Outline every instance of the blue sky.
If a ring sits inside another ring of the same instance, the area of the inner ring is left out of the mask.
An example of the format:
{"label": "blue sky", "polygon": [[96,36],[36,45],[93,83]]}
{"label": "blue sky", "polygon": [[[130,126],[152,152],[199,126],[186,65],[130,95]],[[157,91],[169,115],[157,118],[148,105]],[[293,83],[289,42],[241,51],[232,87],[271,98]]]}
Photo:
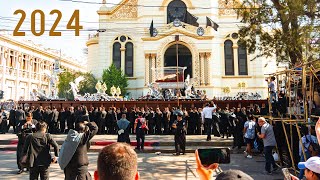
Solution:
{"label": "blue sky", "polygon": [[[96,31],[81,31],[80,36],[76,37],[73,31],[62,31],[62,37],[50,37],[48,31],[45,32],[41,37],[37,37],[32,34],[30,30],[31,28],[31,13],[37,9],[41,10],[45,13],[46,31],[50,29],[56,18],[56,15],[50,15],[50,12],[54,9],[59,9],[62,13],[62,18],[56,30],[57,31],[62,30],[66,30],[66,26],[75,9],[79,9],[80,13],[80,23],[84,28],[84,30],[92,29],[96,29],[99,27],[98,20],[98,16],[96,12],[100,7],[100,4],[91,4],[75,2],[63,0],[0,0],[0,29],[9,31],[7,32],[12,35],[12,33],[20,19],[20,15],[14,15],[14,12],[18,9],[23,9],[26,13],[26,18],[20,30],[28,30],[25,37],[18,37],[20,38],[32,40],[36,44],[42,44],[44,47],[56,49],[61,49],[63,53],[79,60],[80,61],[86,60],[82,53],[84,48],[86,47],[85,43],[88,37],[88,34],[94,34]],[[99,3],[103,0],[84,0],[82,1]],[[119,3],[121,0],[107,0],[108,3]],[[35,21],[39,24],[40,21]]]}

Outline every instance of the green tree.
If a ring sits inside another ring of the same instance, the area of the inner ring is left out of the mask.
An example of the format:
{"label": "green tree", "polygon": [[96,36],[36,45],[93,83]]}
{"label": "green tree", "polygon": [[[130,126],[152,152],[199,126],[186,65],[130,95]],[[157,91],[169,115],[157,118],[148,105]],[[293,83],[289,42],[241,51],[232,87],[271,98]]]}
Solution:
{"label": "green tree", "polygon": [[92,94],[97,92],[95,88],[96,82],[97,84],[97,79],[94,77],[92,73],[79,73],[79,76],[83,76],[84,78],[84,80],[80,82],[79,87],[79,94],[91,93]]}
{"label": "green tree", "polygon": [[[249,53],[259,52],[257,57],[265,56],[268,57],[276,55],[278,62],[287,62],[292,66],[297,62],[301,62],[305,60],[314,60],[318,53],[319,44],[309,43],[314,42],[315,38],[319,38],[319,19],[320,0],[272,0],[268,1],[264,0],[244,0],[240,1],[236,0],[225,0],[234,2],[234,10],[236,10],[239,18],[244,25],[240,27],[239,33],[240,35],[240,42],[248,48]],[[259,42],[256,40],[260,38]]]}
{"label": "green tree", "polygon": [[59,74],[59,78],[58,91],[58,96],[61,98],[65,98],[70,100],[74,98],[71,90],[70,90],[71,88],[69,83],[75,80],[75,74],[67,71],[64,72]]}
{"label": "green tree", "polygon": [[93,75],[94,74],[89,73],[77,72],[73,73],[67,71],[60,74],[59,73],[58,95],[59,97],[73,100],[74,98],[73,94],[71,90],[71,87],[69,83],[74,81],[77,77],[82,76],[84,77],[84,80],[80,82],[78,89],[79,89],[79,94],[92,93],[96,93],[95,86],[97,82],[97,81]]}
{"label": "green tree", "polygon": [[121,90],[122,95],[125,95],[126,93],[126,89],[128,85],[128,80],[125,74],[120,69],[116,68],[114,64],[113,64],[107,69],[103,70],[102,80],[105,84],[106,82],[107,88],[108,88],[107,93],[110,94],[110,89],[113,85],[114,86],[117,88],[119,86]]}

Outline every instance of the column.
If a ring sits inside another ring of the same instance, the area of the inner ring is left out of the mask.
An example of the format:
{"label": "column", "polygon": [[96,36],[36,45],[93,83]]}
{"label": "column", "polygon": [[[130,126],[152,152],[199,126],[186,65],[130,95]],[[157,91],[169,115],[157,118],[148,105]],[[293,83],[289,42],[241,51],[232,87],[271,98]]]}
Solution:
{"label": "column", "polygon": [[31,64],[31,60],[30,55],[27,55],[26,58],[26,67],[27,77],[26,77],[28,80],[28,90],[29,92],[27,96],[28,99],[31,99],[30,94],[30,92],[34,92],[33,91],[31,84],[31,74],[30,70],[32,66],[29,64]]}
{"label": "column", "polygon": [[15,64],[14,69],[15,67],[14,71],[16,71],[17,75],[16,73],[15,86],[15,100],[19,100],[19,94],[20,90],[19,92],[20,83],[19,79],[20,73],[20,64],[18,56],[17,58],[18,54],[16,53],[14,53],[14,62]]}
{"label": "column", "polygon": [[205,63],[204,59],[205,57],[205,53],[199,53],[200,57],[200,86],[205,84],[205,74],[204,70],[205,72],[205,67],[204,63]]}
{"label": "column", "polygon": [[121,53],[121,69],[125,74],[125,52],[126,48],[125,47],[121,47],[120,49]]}
{"label": "column", "polygon": [[156,54],[151,54],[151,60],[152,68],[151,66],[152,70],[151,68],[152,74],[151,82],[152,82],[156,80],[156,74],[155,70],[156,66]]}
{"label": "column", "polygon": [[150,54],[145,54],[145,86],[149,86],[148,85],[150,81],[150,77],[149,76],[150,70],[149,63],[150,59],[148,58],[150,58]]}
{"label": "column", "polygon": [[206,85],[210,85],[211,84],[210,80],[211,80],[210,76],[211,78],[211,67],[210,63],[211,57],[211,53],[209,52],[208,51],[205,55],[205,63],[206,61],[205,65],[206,69],[205,78],[205,83]]}
{"label": "column", "polygon": [[4,47],[3,52],[1,55],[1,59],[2,59],[1,63],[3,67],[1,68],[3,68],[2,71],[1,86],[1,90],[5,90],[5,80],[7,75],[6,72],[6,61],[7,57],[5,57],[6,50]]}
{"label": "column", "polygon": [[238,45],[234,44],[233,47],[234,61],[234,75],[237,76],[239,75],[239,71],[238,56]]}

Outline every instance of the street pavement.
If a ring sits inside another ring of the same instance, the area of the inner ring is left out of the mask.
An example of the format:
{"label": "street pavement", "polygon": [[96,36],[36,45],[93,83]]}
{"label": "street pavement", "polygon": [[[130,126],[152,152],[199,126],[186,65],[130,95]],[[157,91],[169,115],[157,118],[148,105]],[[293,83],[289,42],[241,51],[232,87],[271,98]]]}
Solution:
{"label": "street pavement", "polygon": [[[194,154],[189,153],[183,156],[174,156],[170,154],[163,154],[157,155],[153,153],[138,153],[138,167],[141,179],[146,180],[166,180],[170,179],[175,180],[195,180],[199,179],[195,169],[196,169],[195,159]],[[244,171],[255,179],[262,180],[283,179],[281,171],[276,172],[272,175],[267,175],[263,174],[264,164],[264,158],[261,156],[256,156],[252,159],[248,159],[244,158],[243,154],[231,154],[231,164],[221,164],[220,166],[223,171],[230,169],[238,169]],[[28,180],[28,173],[24,173],[19,175],[16,174],[17,170],[16,163],[16,155],[14,151],[0,151],[0,179],[17,180]],[[58,164],[52,164],[50,168],[50,179],[64,179],[63,171],[59,168]],[[89,162],[90,160],[89,170],[92,175],[97,166],[96,167],[96,162],[98,153],[94,152],[89,152]]]}

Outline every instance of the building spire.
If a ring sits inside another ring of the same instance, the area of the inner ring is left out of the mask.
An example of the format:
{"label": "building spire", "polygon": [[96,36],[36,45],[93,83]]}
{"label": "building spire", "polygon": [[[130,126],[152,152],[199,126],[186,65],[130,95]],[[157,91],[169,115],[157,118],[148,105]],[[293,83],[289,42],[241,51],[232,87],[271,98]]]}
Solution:
{"label": "building spire", "polygon": [[103,0],[102,3],[102,4],[106,4],[106,0]]}

